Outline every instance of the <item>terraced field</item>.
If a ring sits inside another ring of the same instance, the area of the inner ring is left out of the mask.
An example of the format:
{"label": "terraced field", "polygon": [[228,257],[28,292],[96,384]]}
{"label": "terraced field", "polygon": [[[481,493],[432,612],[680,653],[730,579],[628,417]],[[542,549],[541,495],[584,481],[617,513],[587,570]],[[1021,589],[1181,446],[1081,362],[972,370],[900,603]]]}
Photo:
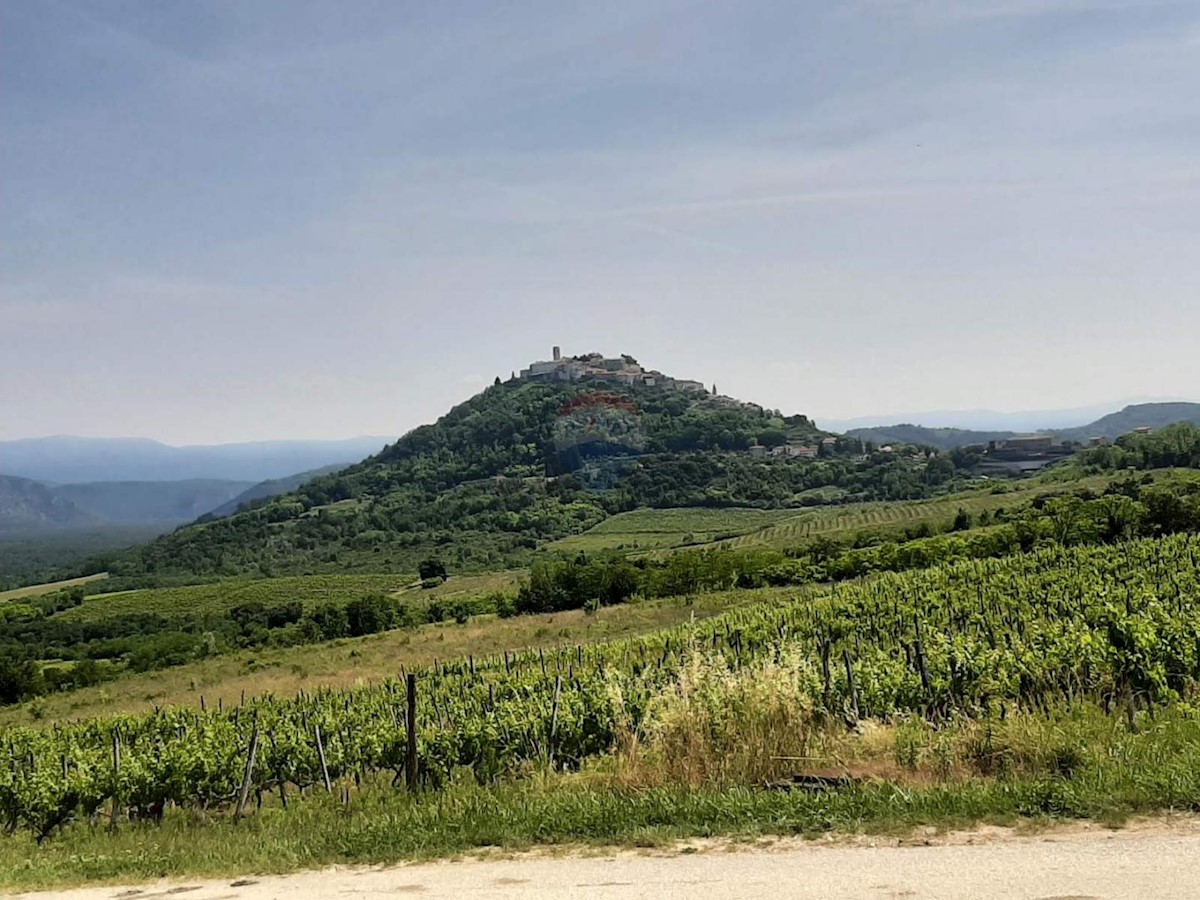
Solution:
{"label": "terraced field", "polygon": [[762,529],[718,542],[720,546],[731,547],[766,545],[777,547],[792,546],[812,537],[894,526],[899,528],[924,522],[931,524],[952,520],[960,508],[974,515],[986,510],[991,511],[1023,502],[1030,498],[1004,494],[984,494],[967,497],[958,496],[941,500],[898,503],[859,504],[808,511]]}

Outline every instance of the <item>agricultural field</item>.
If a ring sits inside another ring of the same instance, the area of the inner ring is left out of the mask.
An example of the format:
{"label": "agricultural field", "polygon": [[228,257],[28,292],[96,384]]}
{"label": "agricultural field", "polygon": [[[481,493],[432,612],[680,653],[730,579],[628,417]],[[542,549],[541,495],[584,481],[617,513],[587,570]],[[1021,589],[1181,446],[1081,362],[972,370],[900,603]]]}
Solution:
{"label": "agricultural field", "polygon": [[680,509],[638,509],[611,516],[587,531],[561,539],[549,545],[549,549],[564,552],[614,550],[632,551],[669,548],[708,543],[727,537],[758,531],[771,525],[793,519],[797,514],[795,510],[784,510],[684,508]]}
{"label": "agricultural field", "polygon": [[0,708],[0,728],[17,724],[43,728],[57,722],[114,713],[142,712],[164,706],[199,706],[203,696],[209,704],[235,705],[245,697],[284,696],[320,688],[352,689],[395,677],[401,666],[412,668],[434,665],[435,660],[449,660],[514,651],[614,640],[641,635],[694,620],[699,621],[748,604],[788,599],[812,592],[812,587],[704,593],[688,598],[670,598],[603,608],[590,615],[578,610],[500,619],[493,615],[477,616],[464,623],[446,622],[311,645],[247,650],[161,670],[127,675],[114,682],[52,694],[25,703]]}
{"label": "agricultural field", "polygon": [[445,580],[433,587],[425,587],[419,582],[412,582],[390,594],[397,599],[416,601],[435,599],[451,602],[463,599],[470,599],[496,592],[510,592],[515,591],[519,583],[527,574],[527,570],[520,569],[478,574],[456,575],[452,574]]}
{"label": "agricultural field", "polygon": [[[1117,476],[1100,474],[1065,483],[1036,479],[1012,485],[1003,481],[990,488],[965,492],[930,500],[859,503],[795,509],[640,509],[612,516],[587,531],[554,542],[547,548],[564,552],[614,550],[632,553],[704,546],[734,547],[767,546],[780,549],[793,547],[817,536],[845,535],[868,529],[902,528],[922,524],[945,527],[961,508],[976,517],[980,512],[1016,507],[1040,495],[1071,489],[1101,490]],[[1157,477],[1176,477],[1166,469],[1152,473]]]}
{"label": "agricultural field", "polygon": [[97,573],[97,574],[24,587],[0,592],[0,602],[7,600],[15,600],[54,593],[61,590],[84,585],[108,578],[108,573]]}
{"label": "agricultural field", "polygon": [[[972,560],[846,583],[815,598],[771,599],[639,637],[514,653],[504,650],[417,668],[419,702],[415,721],[416,757],[407,756],[405,694],[399,679],[351,690],[324,689],[290,698],[260,697],[232,708],[167,708],[140,715],[104,717],[44,730],[5,728],[0,743],[12,767],[0,767],[0,818],[39,841],[102,810],[117,810],[114,822],[159,818],[167,805],[214,814],[243,805],[248,794],[296,795],[299,791],[397,782],[416,764],[414,788],[440,792],[462,773],[482,785],[518,776],[532,767],[579,770],[635,739],[642,759],[654,755],[674,778],[713,785],[785,774],[772,760],[821,758],[823,723],[895,723],[891,764],[916,770],[926,753],[935,761],[929,775],[950,780],[958,765],[973,765],[976,779],[1015,779],[1025,766],[1053,768],[1056,780],[1013,789],[1027,809],[1074,809],[1073,774],[1096,764],[1085,747],[1057,745],[1027,759],[995,744],[1007,718],[1031,711],[1038,722],[1060,707],[1086,706],[1112,730],[1130,728],[1122,753],[1129,753],[1143,711],[1160,710],[1159,751],[1195,746],[1186,712],[1200,682],[1200,539],[1185,534],[1108,546],[1047,549],[997,560]],[[1197,775],[1162,755],[1139,787],[1143,803],[1197,802]],[[923,720],[993,723],[964,736],[961,760],[925,732]]]}
{"label": "agricultural field", "polygon": [[306,609],[328,602],[344,602],[375,593],[389,594],[406,589],[416,577],[410,573],[401,575],[294,576],[271,579],[233,580],[197,585],[104,593],[87,596],[81,605],[57,614],[57,618],[67,621],[92,622],[136,615],[154,615],[169,619],[188,619],[210,615],[221,615],[242,604],[261,603],[267,608],[300,601]]}

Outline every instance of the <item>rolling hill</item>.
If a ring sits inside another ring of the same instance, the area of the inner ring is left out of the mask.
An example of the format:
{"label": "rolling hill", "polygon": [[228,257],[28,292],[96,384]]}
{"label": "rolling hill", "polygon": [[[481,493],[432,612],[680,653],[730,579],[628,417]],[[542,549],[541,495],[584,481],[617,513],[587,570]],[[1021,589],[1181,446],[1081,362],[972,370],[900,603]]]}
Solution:
{"label": "rolling hill", "polygon": [[56,484],[122,481],[171,481],[211,479],[251,483],[283,477],[331,465],[349,465],[382,448],[388,439],[377,437],[363,437],[334,441],[311,441],[293,440],[190,446],[172,446],[144,438],[96,438],[69,436],[53,436],[0,442],[0,473]]}
{"label": "rolling hill", "polygon": [[[1200,403],[1182,402],[1130,404],[1121,410],[1103,416],[1088,424],[1076,427],[1042,429],[1041,433],[1052,434],[1061,439],[1084,443],[1093,437],[1103,437],[1112,440],[1139,427],[1149,427],[1156,430],[1178,422],[1189,422],[1200,425]],[[973,444],[985,444],[992,440],[1003,440],[1017,435],[1015,431],[986,431],[944,427],[928,427],[906,423],[894,425],[854,428],[847,431],[846,436],[877,444],[911,443],[946,450]]]}
{"label": "rolling hill", "polygon": [[247,488],[236,496],[213,508],[206,511],[201,518],[208,520],[224,517],[236,513],[243,505],[293,491],[314,478],[334,472],[345,467],[339,463],[282,478],[265,480]]}
{"label": "rolling hill", "polygon": [[837,485],[840,499],[911,499],[929,495],[955,476],[944,464],[927,469],[925,458],[862,458],[857,447],[824,447],[822,459],[775,458],[767,449],[788,444],[815,447],[824,436],[804,415],[792,416],[705,392],[696,382],[676,383],[662,374],[655,385],[624,383],[601,377],[568,383],[524,377],[493,385],[429,425],[419,427],[379,453],[347,469],[315,478],[287,493],[230,516],[182,528],[133,552],[98,558],[92,565],[132,579],[170,575],[196,577],[415,570],[418,560],[434,554],[461,572],[525,563],[535,547],[587,529],[613,513],[640,507],[796,507],[822,502],[818,489]]}
{"label": "rolling hill", "polygon": [[848,436],[881,446],[893,444],[913,444],[932,447],[942,450],[951,450],[961,446],[983,443],[993,440],[1002,440],[1014,436],[1016,432],[1004,431],[978,431],[955,428],[932,428],[904,423],[895,425],[867,428],[856,428],[845,433]]}
{"label": "rolling hill", "polygon": [[1087,425],[1077,428],[1060,430],[1055,433],[1060,437],[1083,442],[1094,436],[1102,436],[1112,440],[1137,428],[1146,427],[1159,430],[1169,425],[1184,422],[1200,426],[1200,403],[1185,402],[1131,404],[1118,411],[1104,416]]}

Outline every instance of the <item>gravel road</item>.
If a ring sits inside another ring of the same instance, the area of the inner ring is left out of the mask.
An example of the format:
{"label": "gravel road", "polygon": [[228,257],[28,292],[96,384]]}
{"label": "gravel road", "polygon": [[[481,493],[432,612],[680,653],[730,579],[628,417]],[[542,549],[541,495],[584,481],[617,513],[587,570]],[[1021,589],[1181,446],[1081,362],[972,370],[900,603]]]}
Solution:
{"label": "gravel road", "polygon": [[499,900],[674,898],[693,900],[775,900],[802,898],[817,900],[943,900],[1003,898],[1007,900],[1198,900],[1200,896],[1200,820],[1187,819],[1147,824],[1115,832],[1094,825],[1022,837],[997,828],[937,837],[814,842],[787,839],[748,846],[717,842],[696,842],[671,852],[616,851],[601,855],[551,855],[544,853],[376,868],[338,868],[291,875],[109,887],[20,895],[30,900],[57,897],[67,900],[149,900],[156,897],[195,900],[313,900],[332,897],[412,897]]}

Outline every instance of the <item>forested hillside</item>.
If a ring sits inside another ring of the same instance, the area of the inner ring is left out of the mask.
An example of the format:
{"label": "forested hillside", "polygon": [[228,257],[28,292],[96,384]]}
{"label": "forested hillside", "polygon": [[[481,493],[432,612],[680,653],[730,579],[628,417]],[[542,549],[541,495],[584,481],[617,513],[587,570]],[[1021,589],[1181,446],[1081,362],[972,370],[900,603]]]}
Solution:
{"label": "forested hillside", "polygon": [[1200,468],[1200,427],[1188,422],[1180,422],[1149,434],[1132,433],[1121,436],[1112,445],[1090,448],[1077,454],[1076,463],[1087,471],[1112,471],[1124,469],[1145,469],[1165,467]]}
{"label": "forested hillside", "polygon": [[206,520],[215,519],[234,514],[244,505],[248,505],[254,501],[275,496],[295,490],[307,482],[317,477],[338,471],[345,467],[341,465],[331,465],[282,478],[264,480],[246,489],[228,501],[206,512],[202,518]]}
{"label": "forested hillside", "polygon": [[17,477],[0,475],[0,531],[25,531],[38,529],[83,526],[94,523],[94,519],[69,500],[55,495],[47,486],[35,481]]}
{"label": "forested hillside", "polygon": [[1093,437],[1104,437],[1113,440],[1138,428],[1148,427],[1157,430],[1178,423],[1185,422],[1200,426],[1200,403],[1182,402],[1150,403],[1130,405],[1079,428],[1058,430],[1057,434],[1060,438],[1084,442]]}
{"label": "forested hillside", "polygon": [[305,574],[315,572],[414,570],[417,560],[436,553],[455,568],[481,568],[523,560],[538,544],[586,529],[612,513],[641,506],[799,506],[829,499],[814,490],[832,488],[844,499],[912,499],[940,490],[955,477],[950,461],[896,453],[864,459],[858,441],[823,446],[821,459],[772,458],[765,449],[792,443],[816,447],[824,436],[802,415],[790,416],[702,393],[629,386],[514,382],[494,385],[430,425],[417,428],[379,454],[338,473],[316,478],[289,494],[267,499],[229,518],[185,527],[134,552],[94,561],[94,565],[129,577]]}
{"label": "forested hillside", "polygon": [[973,444],[985,444],[993,440],[1002,440],[1015,436],[1013,431],[979,431],[956,428],[933,428],[909,424],[851,429],[845,436],[880,445],[899,443],[909,443],[949,450]]}

